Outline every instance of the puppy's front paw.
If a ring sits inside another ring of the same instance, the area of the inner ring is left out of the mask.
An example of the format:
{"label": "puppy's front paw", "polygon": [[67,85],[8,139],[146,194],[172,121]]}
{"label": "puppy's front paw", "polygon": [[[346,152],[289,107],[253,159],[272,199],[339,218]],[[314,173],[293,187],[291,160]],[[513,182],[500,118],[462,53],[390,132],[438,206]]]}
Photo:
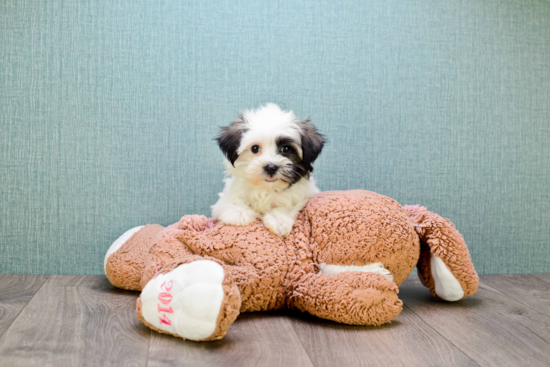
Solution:
{"label": "puppy's front paw", "polygon": [[220,221],[225,224],[241,226],[247,225],[253,222],[257,219],[257,214],[252,209],[244,207],[232,206],[234,207],[229,208],[222,213],[219,218]]}
{"label": "puppy's front paw", "polygon": [[271,231],[271,232],[284,238],[288,236],[294,224],[294,219],[290,216],[281,213],[277,213],[271,212],[273,213],[267,213],[263,218],[263,222],[266,228]]}

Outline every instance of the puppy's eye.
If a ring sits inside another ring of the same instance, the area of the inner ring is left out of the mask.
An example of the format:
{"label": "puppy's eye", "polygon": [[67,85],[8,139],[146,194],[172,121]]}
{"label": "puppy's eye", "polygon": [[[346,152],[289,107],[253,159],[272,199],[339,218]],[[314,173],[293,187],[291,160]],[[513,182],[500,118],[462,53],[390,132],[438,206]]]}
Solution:
{"label": "puppy's eye", "polygon": [[282,153],[288,153],[290,151],[290,147],[287,145],[286,145],[282,147],[281,150]]}
{"label": "puppy's eye", "polygon": [[260,151],[260,147],[257,145],[255,145],[251,147],[251,149],[252,153],[256,154]]}

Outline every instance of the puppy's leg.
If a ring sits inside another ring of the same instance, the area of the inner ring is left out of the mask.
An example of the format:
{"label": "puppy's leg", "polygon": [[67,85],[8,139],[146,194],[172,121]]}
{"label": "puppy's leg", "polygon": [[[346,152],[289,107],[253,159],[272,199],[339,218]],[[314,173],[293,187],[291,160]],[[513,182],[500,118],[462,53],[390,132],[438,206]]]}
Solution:
{"label": "puppy's leg", "polygon": [[254,211],[240,199],[238,193],[233,192],[232,188],[233,186],[233,178],[229,178],[225,180],[225,186],[223,192],[219,194],[220,198],[217,203],[212,206],[212,217],[226,224],[242,226],[247,225],[253,222],[258,218],[258,214]]}
{"label": "puppy's leg", "polygon": [[227,224],[232,225],[242,226],[247,225],[253,222],[257,219],[258,215],[251,208],[244,206],[230,204],[224,206],[220,212],[216,217],[223,223]]}
{"label": "puppy's leg", "polygon": [[270,212],[264,215],[263,222],[267,229],[273,233],[278,235],[284,238],[288,236],[292,229],[295,221],[296,214],[292,212],[288,212],[283,210],[275,209]]}

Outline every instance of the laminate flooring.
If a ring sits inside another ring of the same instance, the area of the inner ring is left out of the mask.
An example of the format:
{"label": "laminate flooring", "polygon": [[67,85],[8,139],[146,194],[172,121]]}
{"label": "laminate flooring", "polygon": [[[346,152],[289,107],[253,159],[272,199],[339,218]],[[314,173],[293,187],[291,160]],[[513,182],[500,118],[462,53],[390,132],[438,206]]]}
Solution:
{"label": "laminate flooring", "polygon": [[284,311],[241,314],[223,340],[201,343],[186,341],[150,330],[139,321],[135,313],[136,292],[123,291],[112,286],[104,276],[0,275],[0,366],[264,366],[550,366],[550,274],[530,274],[526,275],[482,275],[478,294],[458,302],[450,303],[435,298],[413,275],[400,286],[400,296],[405,305],[403,311],[392,323],[378,327],[349,326],[324,320],[296,311]]}

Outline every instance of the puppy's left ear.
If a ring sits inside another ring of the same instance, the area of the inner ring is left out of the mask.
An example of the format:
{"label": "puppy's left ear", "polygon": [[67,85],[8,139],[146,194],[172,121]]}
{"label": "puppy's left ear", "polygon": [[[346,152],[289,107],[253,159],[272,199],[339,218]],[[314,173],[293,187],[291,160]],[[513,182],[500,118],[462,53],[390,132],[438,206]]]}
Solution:
{"label": "puppy's left ear", "polygon": [[300,127],[301,131],[302,148],[303,154],[302,162],[307,170],[310,172],[314,171],[312,165],[313,163],[321,152],[326,141],[325,137],[317,131],[316,127],[313,125],[309,119],[298,121],[298,126]]}

